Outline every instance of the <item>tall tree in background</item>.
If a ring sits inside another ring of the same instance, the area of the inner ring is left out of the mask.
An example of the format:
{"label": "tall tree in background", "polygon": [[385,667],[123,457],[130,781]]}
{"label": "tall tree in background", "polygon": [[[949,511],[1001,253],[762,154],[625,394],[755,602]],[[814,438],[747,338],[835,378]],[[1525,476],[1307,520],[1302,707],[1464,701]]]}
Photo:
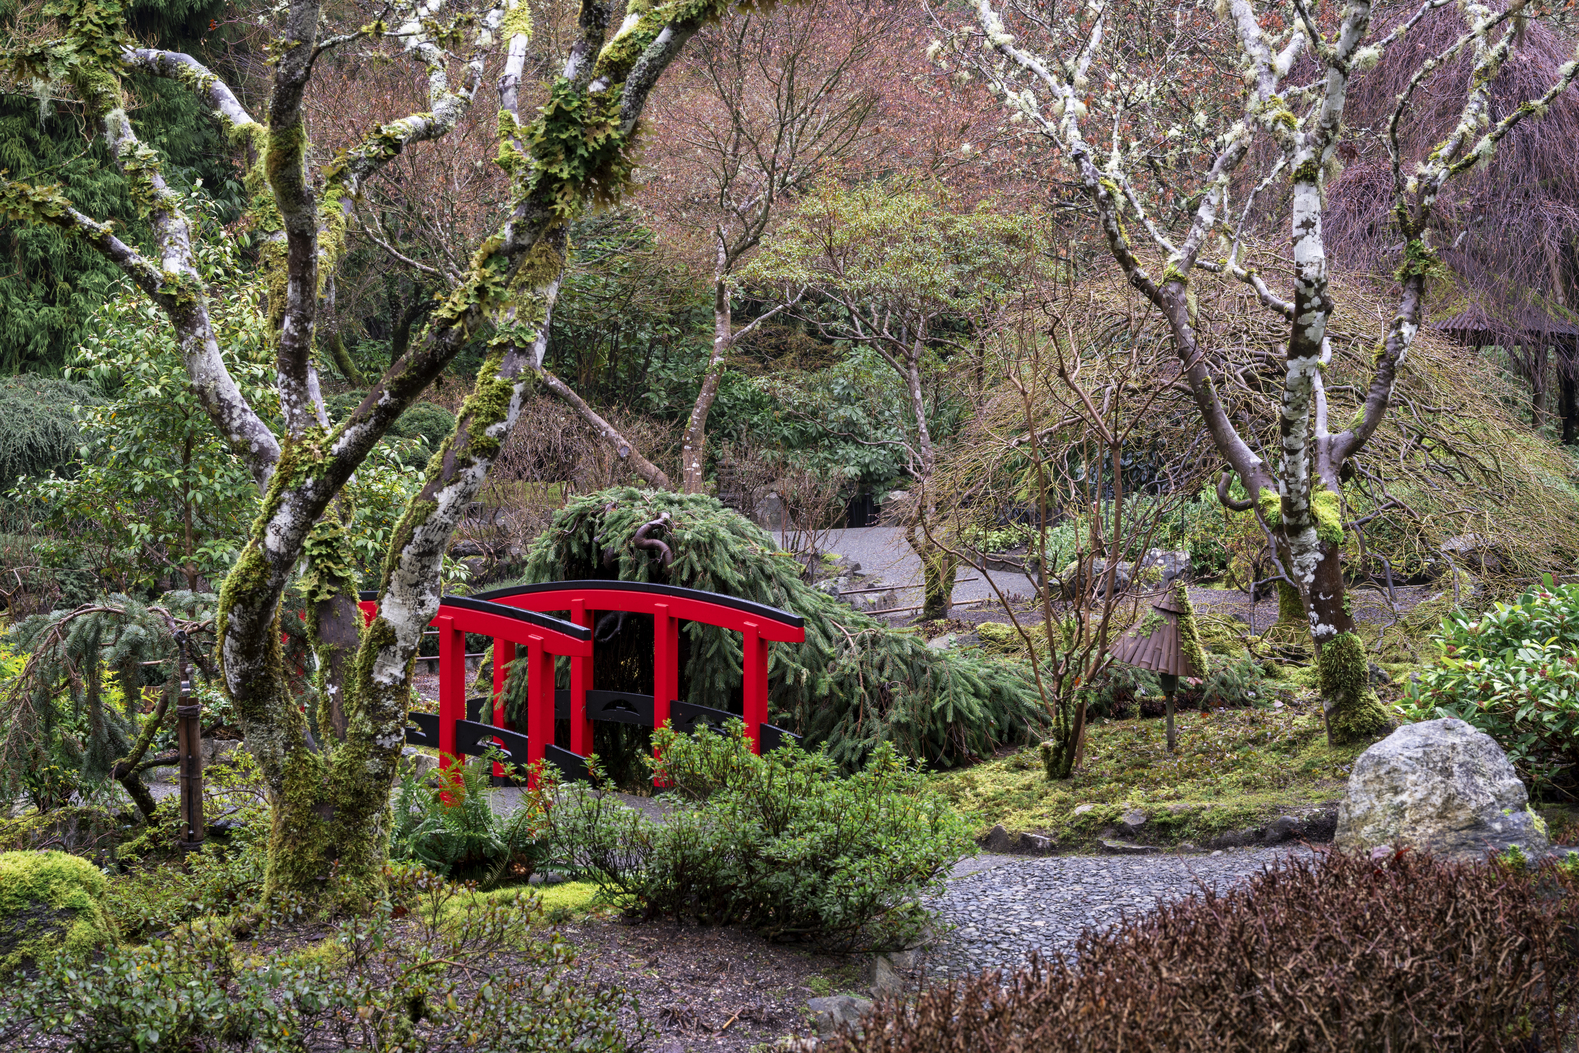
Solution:
{"label": "tall tree in background", "polygon": [[[49,228],[0,221],[0,374],[39,370],[57,373],[81,337],[83,324],[103,301],[118,270],[85,245]],[[68,94],[57,98],[58,82],[16,80],[0,74],[0,170],[15,178],[62,183],[80,206],[96,214],[125,216],[133,232],[145,234],[132,199],[135,188],[110,165],[102,143],[83,133],[81,106]],[[236,173],[219,130],[204,118],[201,103],[186,89],[139,73],[130,79],[146,134],[165,154],[173,182],[190,185],[200,179],[211,194],[231,199],[237,197]],[[216,0],[141,0],[126,7],[128,25],[140,39],[202,55],[211,26],[227,5]],[[27,34],[28,12],[15,0],[0,0],[0,35]]]}
{"label": "tall tree in background", "polygon": [[[1368,684],[1365,650],[1357,635],[1341,567],[1345,531],[1341,498],[1346,463],[1362,451],[1386,414],[1400,368],[1422,323],[1431,276],[1440,266],[1431,238],[1437,203],[1448,182],[1488,162],[1500,142],[1522,121],[1539,115],[1579,76],[1579,59],[1564,64],[1540,93],[1494,119],[1488,108],[1490,87],[1522,38],[1515,23],[1528,13],[1522,0],[1498,10],[1472,0],[1463,5],[1465,28],[1432,55],[1415,48],[1414,30],[1443,0],[1426,0],[1386,33],[1373,33],[1371,0],[1347,0],[1335,14],[1305,0],[1257,5],[1248,0],[1226,0],[1218,9],[1226,26],[1206,48],[1193,12],[1170,4],[1120,9],[1098,0],[1080,9],[1025,0],[975,0],[976,23],[957,38],[977,69],[1054,150],[1073,175],[1128,282],[1166,318],[1183,375],[1218,451],[1245,487],[1308,614],[1331,741],[1360,741],[1384,729],[1389,720]],[[1387,135],[1391,213],[1401,250],[1395,313],[1379,334],[1374,369],[1365,391],[1328,394],[1321,374],[1330,354],[1326,328],[1335,308],[1322,223],[1327,174],[1339,146],[1350,85],[1394,49],[1407,49],[1414,69],[1391,112]],[[1199,326],[1189,282],[1197,269],[1225,274],[1252,287],[1271,320],[1289,333],[1281,365],[1281,421],[1276,452],[1263,459],[1225,410],[1212,334]],[[1423,87],[1457,92],[1456,121],[1425,157],[1410,168],[1399,145],[1398,127]],[[1262,191],[1285,179],[1290,252],[1259,267],[1243,234]],[[1180,113],[1180,88],[1218,74],[1204,56],[1234,53],[1243,84],[1237,107]],[[1179,195],[1157,193],[1180,170],[1201,172],[1187,207],[1170,213]],[[1302,51],[1314,76],[1289,76]],[[1120,14],[1143,31],[1109,32]],[[1266,159],[1259,171],[1240,172],[1251,157]],[[1231,506],[1226,470],[1218,495]],[[1454,61],[1467,54],[1469,68],[1454,75]],[[1228,200],[1235,185],[1247,187],[1241,201]],[[1101,128],[1098,140],[1087,139],[1087,125]]]}
{"label": "tall tree in background", "polygon": [[821,174],[870,140],[878,95],[860,76],[896,20],[893,8],[820,0],[805,7],[767,14],[745,11],[702,34],[687,59],[667,77],[653,124],[663,131],[670,151],[658,163],[654,181],[659,190],[655,204],[671,228],[705,237],[696,254],[710,261],[713,298],[713,328],[710,354],[682,438],[682,490],[694,493],[704,489],[705,428],[725,361],[738,340],[789,305],[778,303],[737,328],[732,308],[734,275],[784,209]]}
{"label": "tall tree in background", "polygon": [[[391,18],[338,32],[318,0],[290,0],[280,24],[265,123],[254,120],[228,85],[189,55],[133,46],[119,7],[94,0],[56,0],[44,12],[55,20],[55,33],[6,47],[0,57],[11,76],[67,84],[150,217],[155,253],[149,256],[119,238],[107,222],[83,213],[61,187],[0,180],[0,215],[54,228],[111,260],[150,298],[173,326],[193,393],[264,492],[251,535],[222,588],[216,626],[223,677],[267,786],[272,814],[266,897],[292,892],[319,899],[363,899],[381,884],[390,786],[404,738],[412,666],[422,632],[439,607],[441,562],[451,534],[484,481],[540,368],[565,259],[567,223],[590,201],[609,204],[623,196],[634,164],[632,149],[647,95],[701,24],[728,13],[728,0],[632,5],[611,36],[609,0],[584,0],[568,57],[536,118],[521,118],[520,95],[531,19],[522,0],[454,11],[446,23],[435,7],[398,7]],[[498,93],[499,162],[509,174],[511,193],[494,228],[408,348],[343,420],[328,421],[313,353],[322,273],[331,272],[344,248],[344,228],[366,185],[405,149],[446,136],[470,106],[498,44],[508,44]],[[128,114],[125,78],[133,70],[171,78],[195,92],[252,159],[257,222],[270,236],[265,260],[274,333],[279,434],[239,390],[217,345],[208,296],[193,260],[191,223],[165,175],[160,153],[139,136]],[[469,342],[490,333],[474,389],[389,543],[379,592],[380,614],[363,630],[341,495],[379,440]],[[316,65],[328,48],[385,47],[421,68],[429,90],[426,109],[376,126],[311,173],[303,99]],[[316,727],[310,727],[284,680],[279,627],[281,595],[305,561],[309,634],[322,680]]]}
{"label": "tall tree in background", "polygon": [[[907,539],[924,565],[923,619],[947,617],[957,564],[933,537],[931,483],[937,466],[936,417],[943,358],[950,357],[973,376],[986,339],[997,329],[1006,308],[1036,285],[1040,266],[1038,232],[1019,218],[985,206],[970,212],[953,212],[934,196],[872,182],[847,191],[828,184],[807,198],[743,273],[777,309],[790,309],[828,340],[871,349],[903,384],[910,430],[900,443],[915,489],[907,513]],[[855,442],[871,443],[869,436],[843,436]]]}

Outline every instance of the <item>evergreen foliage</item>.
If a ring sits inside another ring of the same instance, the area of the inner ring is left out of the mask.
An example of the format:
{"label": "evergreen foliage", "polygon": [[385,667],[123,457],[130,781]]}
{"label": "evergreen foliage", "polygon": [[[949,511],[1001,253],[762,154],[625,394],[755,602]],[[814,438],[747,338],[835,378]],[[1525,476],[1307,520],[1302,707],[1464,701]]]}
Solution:
{"label": "evergreen foliage", "polygon": [[[858,770],[880,742],[891,742],[901,756],[942,767],[964,763],[1006,744],[1036,741],[1046,721],[1022,667],[983,656],[933,651],[919,636],[893,630],[804,584],[794,556],[779,549],[771,535],[713,497],[619,487],[575,498],[562,509],[529,551],[523,583],[596,578],[658,582],[722,593],[792,611],[806,620],[806,642],[771,646],[769,664],[771,719],[804,735],[808,746],[826,744],[831,758],[846,771]],[[680,697],[694,703],[741,712],[742,647],[739,635],[711,625],[683,624]],[[651,619],[632,616],[607,644],[602,642],[594,681],[602,688],[651,689]],[[673,550],[675,561],[665,570],[654,555],[634,545],[636,529],[666,513],[673,524],[662,538]],[[524,677],[512,677],[511,697],[524,694]]]}
{"label": "evergreen foliage", "polygon": [[[29,655],[25,669],[0,692],[0,800],[8,800],[24,789],[41,812],[62,804],[79,788],[91,788],[109,779],[117,759],[127,756],[138,731],[138,717],[142,706],[143,662],[171,659],[176,654],[175,628],[211,625],[215,595],[180,592],[167,594],[156,608],[124,595],[110,595],[83,607],[32,616],[19,624],[12,637]],[[119,693],[119,709],[110,702],[113,693]],[[59,778],[43,778],[53,769]]]}
{"label": "evergreen foliage", "polygon": [[5,495],[24,475],[42,475],[62,469],[77,455],[80,438],[76,411],[78,407],[99,402],[98,393],[89,385],[36,375],[0,378],[0,495]]}
{"label": "evergreen foliage", "polygon": [[[59,370],[84,334],[87,321],[109,293],[120,272],[79,239],[69,239],[50,226],[0,222],[0,332],[0,373]],[[48,86],[39,86],[37,95],[10,90],[0,93],[0,169],[16,180],[64,186],[76,208],[99,220],[114,220],[131,232],[133,242],[144,240],[145,228],[123,178],[110,163],[103,143],[95,136],[85,149],[76,102],[51,99]],[[229,200],[240,195],[224,137],[188,85],[135,74],[128,79],[138,102],[133,117],[145,140],[162,152],[168,176],[177,184],[203,183]],[[125,7],[128,24],[139,40],[204,56],[202,43],[211,21],[227,6],[215,0],[129,0]],[[0,28],[8,37],[19,30],[17,0],[0,0]]]}

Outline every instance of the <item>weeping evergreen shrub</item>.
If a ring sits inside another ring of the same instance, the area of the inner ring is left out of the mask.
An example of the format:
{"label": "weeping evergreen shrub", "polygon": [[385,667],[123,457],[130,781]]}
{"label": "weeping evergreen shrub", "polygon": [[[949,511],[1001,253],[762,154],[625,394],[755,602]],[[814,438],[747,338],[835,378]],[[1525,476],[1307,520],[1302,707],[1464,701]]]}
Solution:
{"label": "weeping evergreen shrub", "polygon": [[[717,592],[785,609],[805,618],[806,640],[801,644],[772,644],[769,658],[770,720],[805,736],[808,748],[826,744],[828,754],[845,772],[858,770],[880,742],[890,742],[903,757],[941,767],[957,765],[1006,745],[1038,741],[1046,722],[1025,669],[1017,663],[972,654],[931,650],[918,636],[895,631],[808,586],[800,578],[801,565],[765,531],[711,496],[617,487],[575,498],[559,511],[530,549],[520,584],[595,578],[660,583]],[[738,633],[697,623],[683,623],[680,699],[740,713],[742,696],[742,643]],[[594,680],[599,688],[651,691],[651,618],[632,616],[621,622],[600,622]],[[667,514],[669,526],[649,533],[673,549],[673,562],[665,569],[657,552],[636,545],[638,528]],[[512,699],[524,695],[524,683],[511,683]]]}

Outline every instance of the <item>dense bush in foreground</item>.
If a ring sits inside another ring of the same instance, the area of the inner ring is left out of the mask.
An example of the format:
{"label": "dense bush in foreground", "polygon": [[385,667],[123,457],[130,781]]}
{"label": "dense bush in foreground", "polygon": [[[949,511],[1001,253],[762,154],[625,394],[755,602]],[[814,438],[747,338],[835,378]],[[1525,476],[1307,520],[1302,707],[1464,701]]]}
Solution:
{"label": "dense bush in foreground", "polygon": [[1570,1050],[1579,1027],[1579,875],[1574,868],[1455,864],[1403,853],[1379,865],[1362,858],[1334,854],[1319,861],[1289,860],[1225,895],[1203,894],[1079,939],[1073,959],[1038,964],[1007,979],[994,973],[927,991],[909,1008],[890,1000],[867,1018],[861,1036],[844,1035],[830,1045],[838,1053],[1016,1053],[1021,1051],[1275,1053],[1282,1051]]}
{"label": "dense bush in foreground", "polygon": [[1425,669],[1404,700],[1405,716],[1412,721],[1454,716],[1491,735],[1505,749],[1522,776],[1536,785],[1571,782],[1579,768],[1579,585],[1567,584],[1530,590],[1510,604],[1501,603],[1477,616],[1459,614],[1448,618],[1434,638],[1443,651],[1440,662]]}
{"label": "dense bush in foreground", "polygon": [[742,724],[735,722],[730,733],[679,736],[666,727],[655,735],[663,760],[656,773],[684,799],[662,823],[655,823],[603,793],[578,785],[567,787],[546,817],[552,856],[650,915],[692,916],[718,923],[743,923],[775,939],[805,938],[842,948],[903,944],[927,919],[914,897],[969,848],[968,827],[916,768],[901,760],[886,743],[879,745],[864,768],[845,779],[825,751],[811,754],[789,746],[758,757],[749,751]]}

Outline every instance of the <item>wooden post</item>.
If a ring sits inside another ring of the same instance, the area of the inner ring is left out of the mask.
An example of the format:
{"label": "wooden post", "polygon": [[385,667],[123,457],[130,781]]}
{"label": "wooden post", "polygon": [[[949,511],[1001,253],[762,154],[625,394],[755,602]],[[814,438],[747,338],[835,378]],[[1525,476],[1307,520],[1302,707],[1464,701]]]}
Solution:
{"label": "wooden post", "polygon": [[[569,718],[569,747],[572,752],[585,757],[593,753],[593,731],[591,722],[586,718],[586,692],[593,689],[593,657],[589,654],[583,657],[570,658]],[[571,619],[576,625],[591,629],[593,625],[593,612],[587,610],[585,600],[578,598],[571,601]]]}
{"label": "wooden post", "polygon": [[1159,680],[1165,696],[1165,706],[1167,749],[1172,754],[1175,750],[1176,745],[1175,722],[1175,696],[1178,685],[1178,676],[1173,674],[1160,673]]}
{"label": "wooden post", "polygon": [[[671,702],[676,700],[678,692],[678,620],[673,617],[668,604],[656,604],[653,617],[654,649],[653,721],[655,729],[661,727],[671,719]],[[654,785],[665,785],[655,778]]]}
{"label": "wooden post", "polygon": [[752,742],[752,752],[761,754],[761,724],[768,721],[768,687],[767,672],[768,642],[761,637],[759,624],[747,621],[743,634],[743,715],[746,728]]}
{"label": "wooden post", "polygon": [[[180,840],[182,847],[195,848],[203,842],[206,832],[203,808],[201,717],[202,713],[201,702],[177,706],[179,769],[179,786],[181,835]],[[188,697],[188,682],[182,681],[183,697]]]}
{"label": "wooden post", "polygon": [[[493,649],[493,695],[492,722],[494,726],[503,728],[507,726],[505,707],[504,691],[510,665],[515,659],[516,646],[514,642],[495,637]],[[502,778],[506,773],[502,763],[496,761],[493,766],[493,774],[495,778]]]}
{"label": "wooden post", "polygon": [[528,709],[527,733],[528,745],[529,786],[535,788],[537,784],[537,771],[546,751],[546,746],[554,742],[555,700],[555,656],[545,648],[542,636],[532,635],[527,640]]}

